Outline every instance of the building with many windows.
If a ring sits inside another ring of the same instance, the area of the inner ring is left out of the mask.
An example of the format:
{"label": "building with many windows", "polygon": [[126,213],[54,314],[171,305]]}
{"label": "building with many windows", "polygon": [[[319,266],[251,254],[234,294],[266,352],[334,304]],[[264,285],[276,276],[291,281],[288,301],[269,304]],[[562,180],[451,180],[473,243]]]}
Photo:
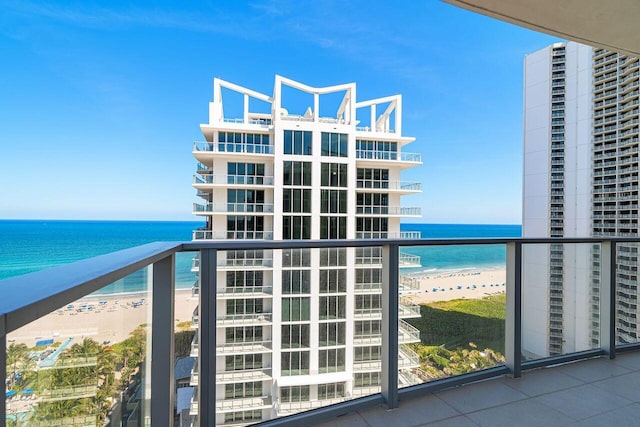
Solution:
{"label": "building with many windows", "polygon": [[[555,44],[527,56],[525,60],[524,89],[524,182],[523,237],[538,237],[638,236],[638,173],[639,71],[637,58],[569,42]],[[600,331],[599,307],[600,301],[600,247],[596,245],[552,245],[527,248],[531,253],[524,271],[525,277],[524,301],[526,306],[524,324],[527,340],[523,347],[533,355],[552,355],[598,347]],[[621,343],[636,341],[638,324],[636,317],[638,260],[636,245],[618,245],[618,276],[616,340]]]}
{"label": "building with many windows", "polygon": [[[421,155],[403,150],[414,138],[402,136],[402,100],[400,95],[357,102],[355,83],[317,89],[276,75],[273,95],[267,95],[215,78],[214,95],[209,108],[209,123],[200,126],[206,141],[194,143],[193,154],[199,164],[193,183],[200,201],[194,204],[194,214],[204,217],[207,225],[193,232],[193,240],[228,239],[353,239],[419,237],[416,233],[400,232],[400,219],[420,216],[420,208],[401,205],[401,197],[421,192],[421,183],[402,181],[401,171],[421,164]],[[218,255],[217,299],[216,412],[217,424],[242,425],[314,408],[380,391],[382,265],[380,248],[334,248],[328,249],[237,251]],[[399,367],[400,385],[417,384],[418,355],[405,344],[419,342],[419,331],[404,320],[420,316],[419,307],[401,298],[399,317],[400,344]],[[401,254],[401,266],[420,266],[418,257]],[[403,287],[416,286],[410,280],[402,279]],[[197,416],[197,393],[191,413]],[[197,368],[191,383],[197,386]],[[197,356],[197,340],[192,353]]]}

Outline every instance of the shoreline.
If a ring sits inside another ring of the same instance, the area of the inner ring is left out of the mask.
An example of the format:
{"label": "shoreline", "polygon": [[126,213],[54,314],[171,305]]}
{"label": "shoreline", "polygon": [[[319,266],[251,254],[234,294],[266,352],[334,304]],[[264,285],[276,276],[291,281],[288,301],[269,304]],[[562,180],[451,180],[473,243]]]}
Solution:
{"label": "shoreline", "polygon": [[504,293],[506,286],[506,267],[457,269],[408,273],[407,276],[417,280],[419,284],[419,290],[410,290],[402,292],[402,297],[415,304],[424,304],[439,301],[446,301],[456,299],[477,299],[493,295]]}
{"label": "shoreline", "polygon": [[[48,314],[26,325],[7,335],[8,343],[23,343],[30,347],[34,346],[37,341],[52,339],[56,342],[64,342],[70,339],[75,343],[81,342],[85,338],[91,338],[104,345],[120,342],[128,338],[131,332],[142,324],[151,323],[151,299],[150,292],[124,292],[126,293],[88,295]],[[198,303],[198,297],[191,296],[191,289],[176,289],[174,315],[176,324],[186,321],[191,321],[192,313]]]}

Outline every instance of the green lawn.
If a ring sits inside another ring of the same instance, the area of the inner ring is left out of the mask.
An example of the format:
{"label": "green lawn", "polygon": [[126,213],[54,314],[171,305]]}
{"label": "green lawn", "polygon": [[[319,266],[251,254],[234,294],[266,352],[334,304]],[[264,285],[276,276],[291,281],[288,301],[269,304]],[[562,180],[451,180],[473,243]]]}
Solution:
{"label": "green lawn", "polygon": [[436,302],[421,306],[422,317],[417,319],[407,319],[407,321],[420,330],[422,344],[428,346],[442,346],[447,349],[470,348],[469,344],[474,343],[479,350],[489,348],[504,355],[505,318],[506,302],[505,293],[480,299],[464,299]]}

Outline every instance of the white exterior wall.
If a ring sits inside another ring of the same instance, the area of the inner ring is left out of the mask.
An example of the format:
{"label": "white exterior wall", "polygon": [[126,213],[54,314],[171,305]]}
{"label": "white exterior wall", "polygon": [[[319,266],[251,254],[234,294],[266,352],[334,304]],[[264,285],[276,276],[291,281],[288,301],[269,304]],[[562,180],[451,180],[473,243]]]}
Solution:
{"label": "white exterior wall", "polygon": [[[283,215],[301,215],[301,213],[283,213],[283,161],[310,161],[312,166],[311,187],[310,239],[321,239],[321,218],[329,215],[321,213],[321,163],[339,163],[348,165],[347,186],[333,189],[347,190],[347,213],[346,239],[356,239],[357,217],[357,193],[372,191],[357,188],[357,168],[389,169],[389,183],[401,182],[401,170],[419,165],[419,161],[408,162],[399,160],[402,147],[414,139],[401,136],[401,96],[396,96],[357,103],[355,97],[356,89],[354,83],[328,88],[314,88],[276,76],[273,98],[233,84],[215,79],[214,84],[214,102],[210,103],[209,124],[200,125],[209,144],[213,142],[213,151],[193,153],[216,176],[226,176],[228,162],[265,163],[265,176],[273,176],[273,186],[250,185],[245,188],[264,190],[266,204],[273,204],[273,214],[264,215],[265,232],[273,230],[273,240],[282,240],[284,235],[282,220]],[[377,318],[376,314],[362,314],[356,319],[355,292],[356,249],[347,249],[346,273],[345,348],[345,370],[340,372],[320,373],[319,358],[320,298],[320,284],[317,273],[320,269],[320,249],[311,249],[310,311],[309,334],[309,373],[304,375],[284,375],[280,357],[282,353],[282,285],[283,259],[281,251],[273,251],[273,268],[268,268],[264,275],[264,286],[272,286],[271,294],[263,297],[234,295],[232,299],[263,298],[263,312],[271,314],[272,323],[263,328],[263,341],[271,341],[270,351],[263,354],[263,367],[269,368],[271,380],[263,382],[263,394],[271,396],[270,409],[262,408],[266,419],[284,414],[283,407],[278,400],[280,387],[310,385],[310,401],[318,400],[316,384],[345,383],[346,398],[352,397],[354,373],[354,341],[356,320],[370,320]],[[268,133],[273,150],[270,154],[244,153],[241,148],[228,152],[216,150],[218,132]],[[281,97],[283,84],[313,94],[312,114],[303,118],[286,115]],[[391,141],[398,143],[398,159],[371,158],[364,160],[358,159],[356,151],[356,139]],[[308,131],[312,133],[312,155],[293,155],[284,153],[284,130]],[[322,118],[317,115],[321,101],[320,94],[346,90],[344,115],[340,118]],[[321,156],[321,136],[323,132],[348,134],[348,152],[346,157]],[[242,119],[225,120],[222,104],[221,86],[244,94],[244,113]],[[250,123],[257,116],[248,111],[249,96],[272,103],[272,115],[259,115],[270,120],[269,126]],[[214,204],[226,206],[228,187],[224,180],[218,181],[219,185],[208,185],[196,180],[194,186],[209,195]],[[224,236],[227,216],[235,214],[223,210],[212,213],[195,213],[214,221],[208,229],[214,236]],[[370,108],[372,112],[372,126],[366,130],[356,128],[354,119],[356,108]],[[384,110],[377,117],[375,106],[379,103],[390,103],[395,107],[394,128],[389,128],[389,121]],[[389,236],[397,238],[400,231],[400,215],[387,215]],[[224,349],[226,329],[238,325],[217,323],[217,346]],[[408,193],[391,188],[388,192],[389,207],[400,207],[401,195]],[[219,319],[225,316],[227,308],[225,298],[217,301],[217,313]],[[225,288],[227,270],[218,270],[218,288]],[[217,400],[225,400],[225,384],[216,384]],[[225,370],[225,357],[216,357],[218,372]],[[232,412],[255,409],[251,406],[238,407]],[[218,423],[224,422],[224,413],[217,413]],[[247,266],[245,272],[257,267]],[[219,258],[224,259],[227,255],[220,253]],[[301,405],[297,410],[309,409]],[[237,215],[256,216],[251,213]]]}
{"label": "white exterior wall", "polygon": [[[570,42],[552,45],[529,55],[525,59],[524,86],[524,138],[523,237],[549,237],[551,225],[550,211],[551,141],[552,47],[565,46],[564,139],[564,178],[563,237],[591,237],[591,173],[592,119],[591,97],[592,89],[592,48]],[[590,323],[591,245],[563,245],[562,314],[563,352],[581,351],[590,348]],[[549,355],[550,254],[549,245],[536,245],[525,250],[523,279],[523,350],[529,357],[543,357]]]}

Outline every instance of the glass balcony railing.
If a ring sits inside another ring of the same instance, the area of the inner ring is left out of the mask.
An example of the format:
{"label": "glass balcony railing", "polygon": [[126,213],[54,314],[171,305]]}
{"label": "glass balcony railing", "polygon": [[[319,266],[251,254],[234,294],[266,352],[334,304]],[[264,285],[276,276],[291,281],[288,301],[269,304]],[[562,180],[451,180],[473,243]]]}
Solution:
{"label": "glass balcony railing", "polygon": [[211,203],[203,204],[193,203],[193,213],[263,213],[272,214],[274,207],[272,203]]}
{"label": "glass balcony railing", "polygon": [[414,153],[391,151],[360,150],[356,150],[356,159],[378,160],[382,160],[404,162],[409,162],[422,163],[422,153]]}
{"label": "glass balcony railing", "polygon": [[220,142],[216,143],[212,142],[194,142],[193,151],[198,152],[227,153],[225,154],[260,154],[273,155],[274,151],[274,148],[272,144],[262,144],[240,143],[232,143]]}
{"label": "glass balcony railing", "polygon": [[251,175],[212,175],[194,175],[193,180],[193,185],[203,185],[207,184],[228,186],[229,185],[267,186],[273,186],[273,176]]}
{"label": "glass balcony railing", "polygon": [[[631,238],[386,240],[372,247],[370,241],[242,241],[154,243],[22,276],[0,281],[3,296],[0,311],[7,331],[0,331],[5,349],[6,398],[2,408],[7,425],[161,425],[174,417],[174,403],[181,402],[193,426],[251,424],[297,413],[296,423],[310,424],[353,408],[380,405],[396,406],[398,398],[427,394],[445,387],[508,374],[518,377],[525,370],[640,348],[637,329],[638,307],[637,283],[639,238]],[[434,250],[481,265],[480,247],[503,255],[504,264],[480,269],[428,269],[399,274],[403,262],[428,263]],[[193,252],[198,251],[199,293],[194,297],[189,290],[176,290],[175,257],[190,255],[184,267],[190,272]],[[187,399],[173,397],[176,383],[170,374],[177,354],[196,357],[177,391],[190,388]],[[246,269],[224,269],[239,254],[268,254],[269,264],[285,264],[281,270],[249,268],[257,266],[252,260]]]}

